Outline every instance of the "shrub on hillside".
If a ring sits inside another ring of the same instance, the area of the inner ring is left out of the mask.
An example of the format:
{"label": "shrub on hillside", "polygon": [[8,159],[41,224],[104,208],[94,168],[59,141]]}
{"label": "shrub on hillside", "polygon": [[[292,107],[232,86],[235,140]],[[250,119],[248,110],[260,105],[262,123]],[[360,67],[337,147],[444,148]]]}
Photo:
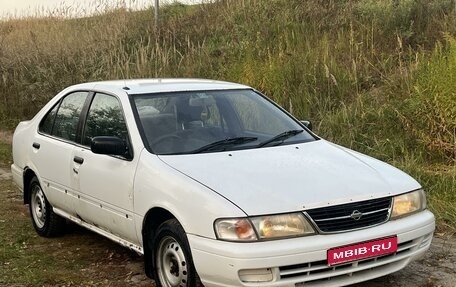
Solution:
{"label": "shrub on hillside", "polygon": [[456,161],[456,48],[456,39],[452,38],[448,38],[446,45],[438,44],[429,60],[420,64],[411,81],[409,86],[408,97],[402,104],[400,108],[400,117],[406,129],[410,132],[432,152],[437,153],[452,161]]}

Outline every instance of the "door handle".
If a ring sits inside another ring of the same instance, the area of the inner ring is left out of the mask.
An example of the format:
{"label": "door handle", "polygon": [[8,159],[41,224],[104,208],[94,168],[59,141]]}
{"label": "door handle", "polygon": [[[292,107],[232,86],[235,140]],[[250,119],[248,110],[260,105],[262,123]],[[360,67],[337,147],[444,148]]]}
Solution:
{"label": "door handle", "polygon": [[73,160],[74,162],[79,164],[83,164],[84,160],[83,158],[76,156],[75,156]]}
{"label": "door handle", "polygon": [[32,145],[33,148],[38,149],[40,148],[40,144],[36,142],[35,141]]}

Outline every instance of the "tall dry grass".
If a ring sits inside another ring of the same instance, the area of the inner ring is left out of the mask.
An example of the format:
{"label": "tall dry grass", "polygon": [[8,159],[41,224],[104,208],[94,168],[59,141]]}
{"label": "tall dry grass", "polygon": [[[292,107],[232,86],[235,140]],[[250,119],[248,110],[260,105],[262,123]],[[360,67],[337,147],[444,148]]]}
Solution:
{"label": "tall dry grass", "polygon": [[18,121],[29,118],[62,88],[75,83],[97,80],[152,77],[195,77],[221,79],[249,84],[261,90],[300,118],[313,120],[319,134],[333,141],[388,161],[408,170],[428,187],[432,207],[439,212],[440,221],[456,228],[455,163],[455,74],[456,0],[376,0],[337,1],[315,0],[225,0],[194,6],[171,4],[163,8],[159,28],[153,26],[153,10],[133,12],[120,8],[98,16],[67,20],[57,16],[0,21],[0,122],[3,127],[14,127]]}

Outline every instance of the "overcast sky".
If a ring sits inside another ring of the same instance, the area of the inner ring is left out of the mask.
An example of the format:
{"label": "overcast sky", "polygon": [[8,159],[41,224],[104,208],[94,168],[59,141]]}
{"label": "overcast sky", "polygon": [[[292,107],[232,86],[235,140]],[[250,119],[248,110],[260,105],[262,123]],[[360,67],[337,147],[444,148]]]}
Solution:
{"label": "overcast sky", "polygon": [[[138,9],[153,5],[154,0],[0,0],[0,17],[11,16],[18,17],[32,15],[40,15],[42,16],[52,14],[60,16],[75,16],[83,14],[92,14],[95,12],[102,12],[108,7],[112,8],[119,7],[124,7],[134,9]],[[199,2],[202,0],[180,0],[179,3],[194,3]],[[160,4],[165,3],[177,2],[172,0],[159,0]]]}

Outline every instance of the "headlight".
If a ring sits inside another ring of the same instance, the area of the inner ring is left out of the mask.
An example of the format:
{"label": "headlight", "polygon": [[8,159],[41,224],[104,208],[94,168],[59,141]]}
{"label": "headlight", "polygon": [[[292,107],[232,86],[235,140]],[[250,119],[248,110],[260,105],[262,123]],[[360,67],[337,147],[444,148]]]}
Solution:
{"label": "headlight", "polygon": [[307,221],[302,213],[293,213],[291,214],[274,215],[235,219],[220,219],[215,222],[215,230],[218,238],[223,240],[234,241],[255,241],[261,239],[275,239],[289,237],[296,237],[314,234],[315,232],[309,222]]}
{"label": "headlight", "polygon": [[393,219],[423,210],[426,208],[426,199],[424,191],[421,189],[412,192],[393,197],[393,204],[391,216],[391,219]]}
{"label": "headlight", "polygon": [[260,239],[269,239],[285,237],[292,237],[308,235],[316,233],[311,226],[301,213],[292,213],[294,214],[289,214],[265,216],[250,218],[257,232]]}

